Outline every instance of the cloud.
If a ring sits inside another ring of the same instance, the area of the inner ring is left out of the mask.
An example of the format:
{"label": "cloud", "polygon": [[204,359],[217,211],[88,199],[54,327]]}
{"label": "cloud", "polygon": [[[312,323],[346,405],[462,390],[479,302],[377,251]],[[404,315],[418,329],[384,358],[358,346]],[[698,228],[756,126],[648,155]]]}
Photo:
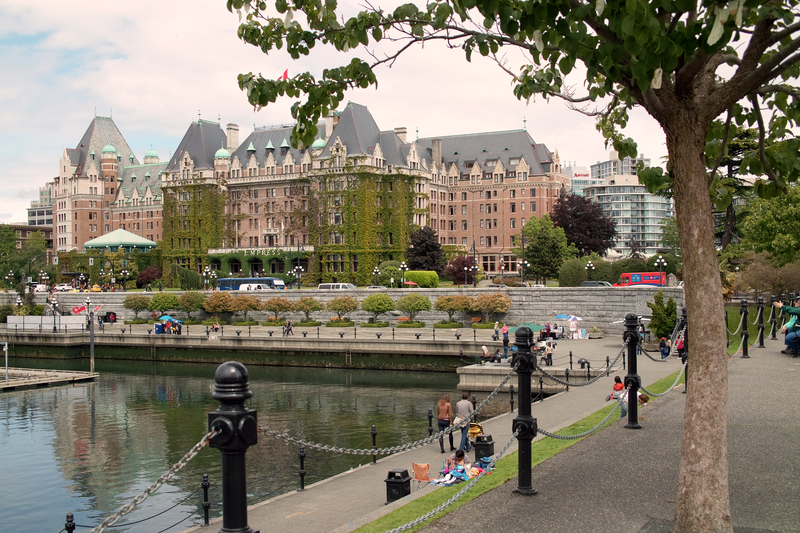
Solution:
{"label": "cloud", "polygon": [[[10,213],[15,220],[24,220],[29,201],[38,199],[38,188],[57,175],[62,149],[75,147],[95,114],[111,115],[139,158],[152,146],[164,160],[175,149],[191,121],[201,118],[239,123],[241,140],[256,126],[292,123],[289,97],[256,113],[237,86],[237,74],[250,71],[276,78],[288,68],[290,77],[306,70],[319,76],[325,67],[342,64],[355,54],[368,59],[363,49],[345,55],[317,46],[310,56],[294,61],[282,51],[267,55],[237,39],[238,15],[229,13],[223,0],[144,0],[107,10],[91,2],[7,0],[0,7],[0,77],[0,106],[4,127],[0,135],[0,184],[7,193],[0,200],[0,212]],[[601,135],[596,131],[594,120],[569,110],[560,100],[520,102],[513,96],[510,77],[486,58],[476,57],[468,63],[461,50],[448,50],[435,43],[426,43],[425,49],[413,48],[391,66],[378,69],[379,88],[348,91],[345,98],[368,106],[382,130],[406,126],[411,137],[445,135],[526,128],[536,140],[559,152],[562,162],[573,161],[584,167],[608,157]],[[640,143],[640,151],[656,162],[666,152],[662,130],[645,113],[633,112],[627,133]],[[360,9],[360,2],[350,2],[348,9]],[[522,58],[509,55],[509,60],[519,65]]]}

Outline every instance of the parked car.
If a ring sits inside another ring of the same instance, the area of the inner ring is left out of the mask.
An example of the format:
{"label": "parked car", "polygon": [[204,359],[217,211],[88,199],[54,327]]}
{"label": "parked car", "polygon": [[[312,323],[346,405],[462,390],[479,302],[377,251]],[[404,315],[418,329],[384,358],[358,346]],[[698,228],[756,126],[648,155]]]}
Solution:
{"label": "parked car", "polygon": [[355,285],[348,283],[325,283],[317,285],[319,290],[356,290],[357,287]]}
{"label": "parked car", "polygon": [[365,288],[368,290],[384,290],[388,288],[384,286],[374,285],[373,286],[369,286]]}
{"label": "parked car", "polygon": [[608,282],[604,281],[583,281],[580,286],[583,287],[612,287],[612,284]]}
{"label": "parked car", "polygon": [[102,292],[102,289],[99,284],[95,284],[91,287],[90,291],[93,292]]}
{"label": "parked car", "polygon": [[67,292],[73,290],[72,284],[68,283],[59,283],[54,289],[58,292]]}

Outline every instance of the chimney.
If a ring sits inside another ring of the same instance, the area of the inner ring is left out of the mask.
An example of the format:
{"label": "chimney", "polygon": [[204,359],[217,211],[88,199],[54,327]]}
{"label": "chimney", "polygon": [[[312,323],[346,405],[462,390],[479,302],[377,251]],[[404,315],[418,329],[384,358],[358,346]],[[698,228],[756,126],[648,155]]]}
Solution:
{"label": "chimney", "polygon": [[395,128],[394,131],[396,134],[400,139],[402,143],[406,143],[406,139],[407,129],[406,127],[398,127],[400,128]]}
{"label": "chimney", "polygon": [[432,139],[432,159],[434,164],[440,167],[443,163],[442,158],[442,139]]}
{"label": "chimney", "polygon": [[239,143],[238,133],[239,129],[238,125],[231,123],[227,124],[227,151],[232,154],[238,147]]}

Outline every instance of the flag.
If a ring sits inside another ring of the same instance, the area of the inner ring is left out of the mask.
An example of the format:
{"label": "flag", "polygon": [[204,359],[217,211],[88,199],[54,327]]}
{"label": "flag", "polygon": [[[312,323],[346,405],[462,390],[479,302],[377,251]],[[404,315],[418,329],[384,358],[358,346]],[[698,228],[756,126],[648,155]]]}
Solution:
{"label": "flag", "polygon": [[100,310],[100,309],[102,305],[98,305],[93,311],[95,313]]}
{"label": "flag", "polygon": [[78,314],[86,310],[85,306],[80,305],[82,306],[77,306],[72,308],[72,313],[74,314]]}
{"label": "flag", "polygon": [[277,79],[280,80],[287,80],[288,78],[288,69]]}

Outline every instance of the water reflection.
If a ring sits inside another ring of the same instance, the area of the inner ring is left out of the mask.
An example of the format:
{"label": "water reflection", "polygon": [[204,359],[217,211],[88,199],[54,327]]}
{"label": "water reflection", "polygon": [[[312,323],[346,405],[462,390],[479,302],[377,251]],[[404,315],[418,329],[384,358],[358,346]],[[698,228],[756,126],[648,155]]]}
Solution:
{"label": "water reflection", "polygon": [[[9,531],[59,530],[67,512],[74,512],[77,524],[95,525],[146,488],[178,461],[207,432],[207,414],[219,405],[210,397],[216,365],[131,363],[100,360],[97,364],[101,377],[97,383],[4,393],[0,397],[0,446],[3,451],[3,476],[6,481],[0,490],[0,523]],[[370,426],[377,425],[379,446],[391,446],[427,435],[427,412],[445,391],[455,398],[456,374],[268,367],[249,367],[252,396],[248,406],[258,410],[260,425],[340,447],[370,447]],[[177,522],[174,532],[202,520],[200,480],[207,472],[213,484],[219,480],[220,466],[219,451],[206,448],[179,473],[128,517],[134,522],[165,511],[163,516],[116,531],[158,532]],[[247,452],[250,503],[297,488],[297,448],[260,435],[259,444]],[[371,457],[343,456],[307,450],[307,485],[372,459]],[[86,362],[14,359],[14,366],[85,370]],[[220,487],[211,488],[212,516],[219,515]]]}

